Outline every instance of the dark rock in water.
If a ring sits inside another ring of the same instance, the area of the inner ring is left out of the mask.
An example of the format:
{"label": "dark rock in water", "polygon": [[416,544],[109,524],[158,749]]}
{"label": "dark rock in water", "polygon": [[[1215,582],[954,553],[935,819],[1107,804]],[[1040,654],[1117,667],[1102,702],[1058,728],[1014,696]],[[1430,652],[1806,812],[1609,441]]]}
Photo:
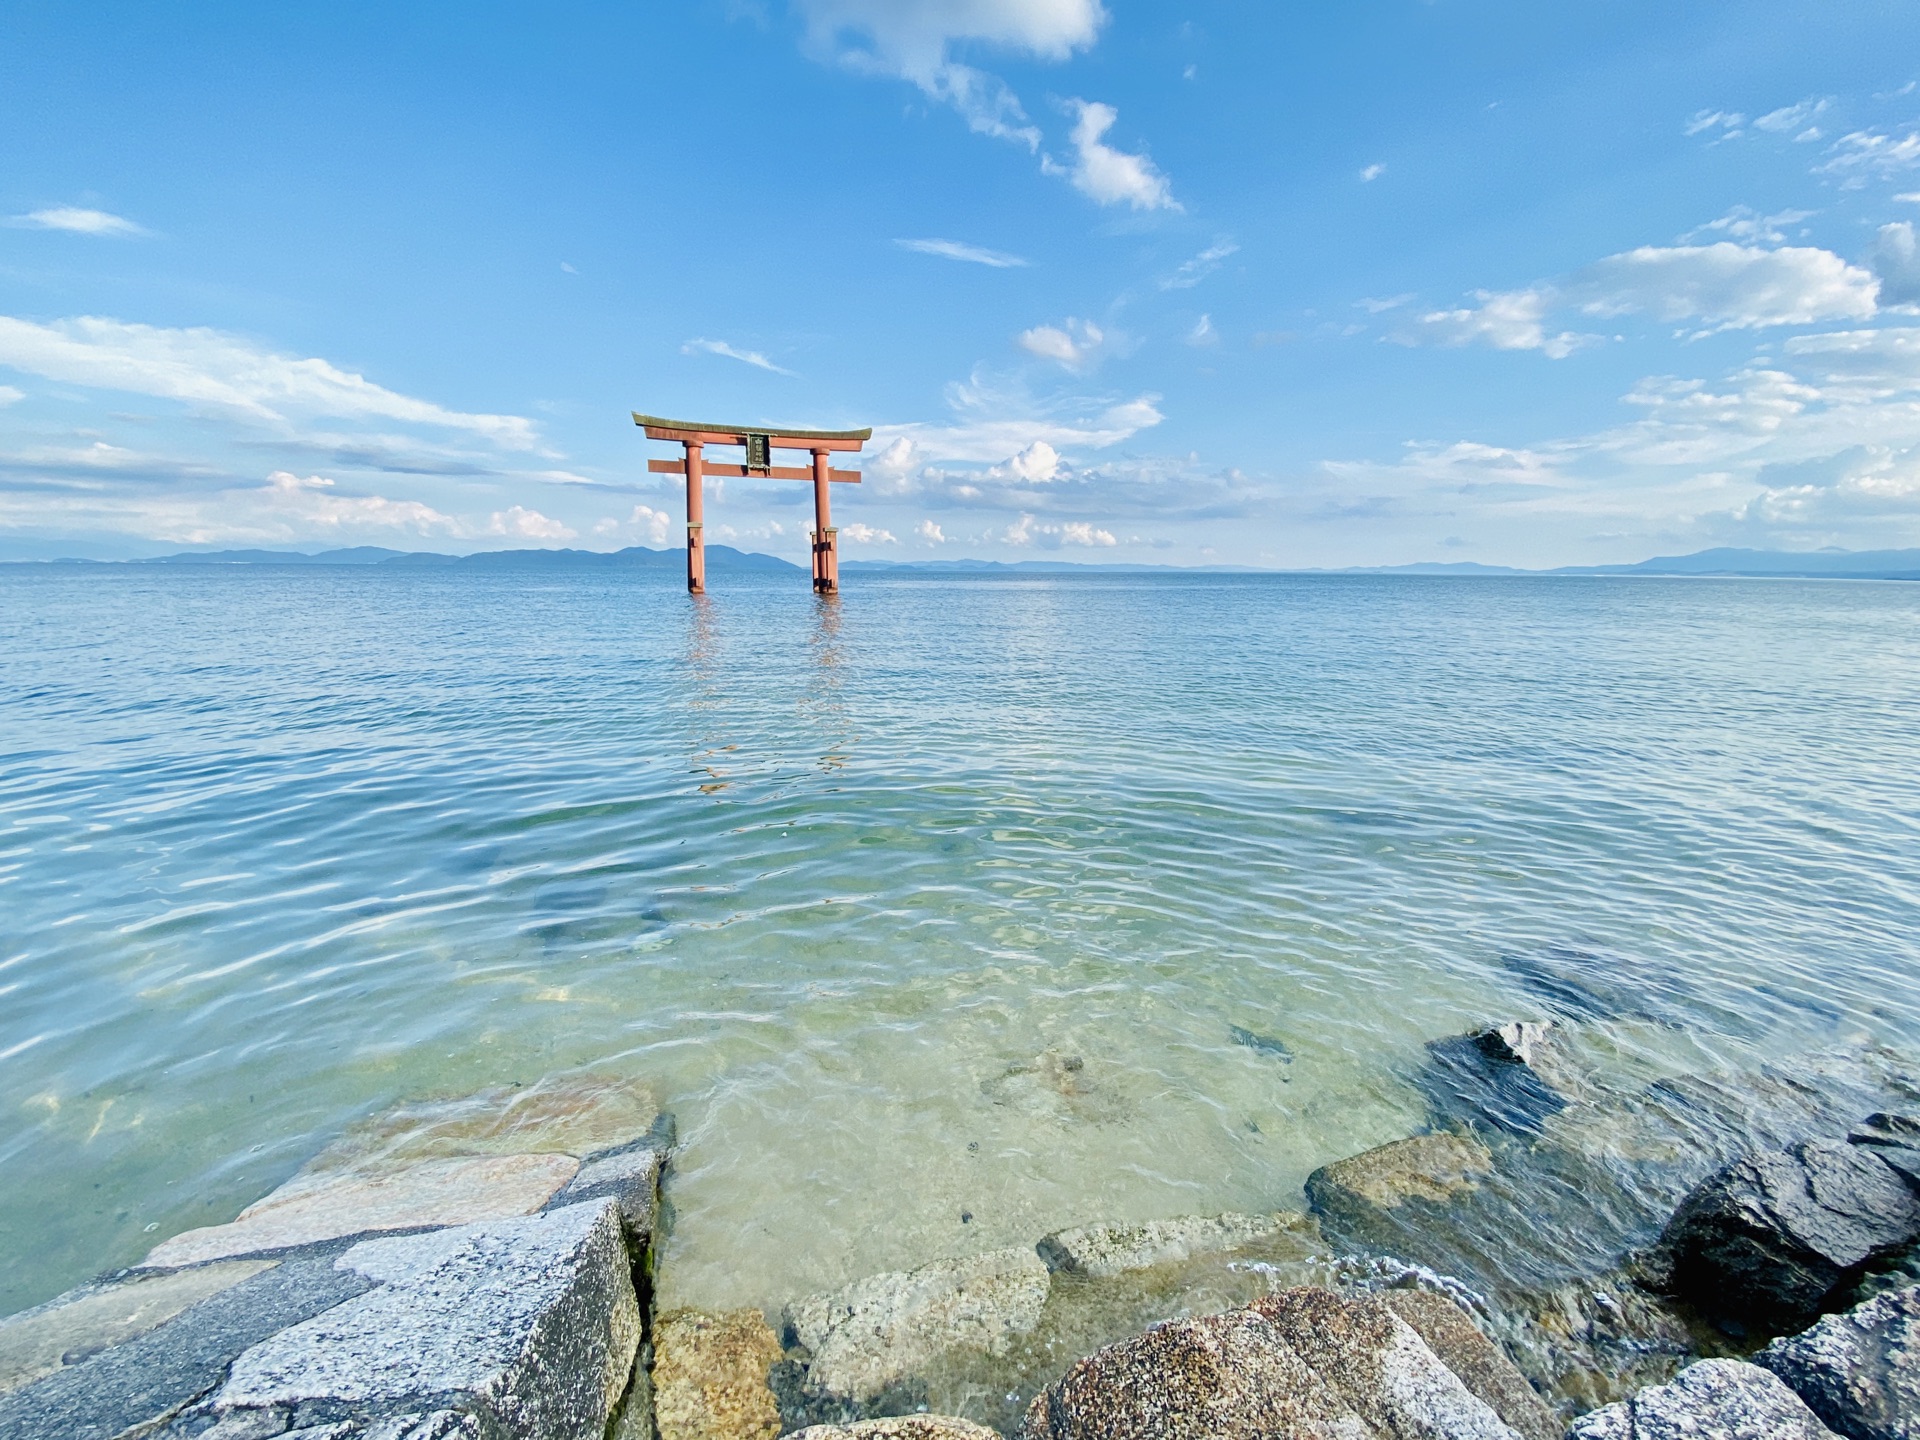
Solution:
{"label": "dark rock in water", "polygon": [[1913,1188],[1920,1189],[1920,1117],[1882,1113],[1871,1115],[1847,1135],[1849,1143],[1865,1148],[1899,1173]]}
{"label": "dark rock in water", "polygon": [[1378,1299],[1415,1330],[1444,1365],[1479,1399],[1492,1408],[1504,1422],[1527,1440],[1562,1440],[1564,1425],[1538,1395],[1511,1359],[1476,1326],[1467,1312],[1442,1293],[1427,1289],[1396,1289],[1379,1292]]}
{"label": "dark rock in water", "polygon": [[1498,963],[1560,1018],[1579,1022],[1624,1018],[1678,1021],[1685,1013],[1676,1002],[1684,999],[1665,970],[1627,955],[1602,953],[1564,946],[1550,946],[1538,952],[1500,954]]}
{"label": "dark rock in water", "polygon": [[1830,1428],[1851,1440],[1920,1440],[1920,1285],[1886,1293],[1843,1314],[1829,1316],[1798,1336],[1775,1341],[1754,1359],[1781,1378]]}
{"label": "dark rock in water", "polygon": [[1706,1360],[1686,1368],[1672,1383],[1644,1390],[1630,1399],[1580,1417],[1567,1432],[1567,1440],[1835,1440],[1831,1432],[1791,1389],[1761,1367],[1734,1360]]}
{"label": "dark rock in water", "polygon": [[1512,1135],[1537,1136],[1545,1119],[1565,1108],[1569,1100],[1541,1072],[1552,1043],[1552,1024],[1540,1022],[1516,1022],[1427,1043],[1428,1064],[1419,1081],[1439,1121],[1458,1121]]}
{"label": "dark rock in water", "polygon": [[1473,1394],[1406,1322],[1377,1297],[1350,1301],[1319,1287],[1295,1287],[1256,1302],[1250,1309],[1269,1321],[1284,1340],[1375,1432],[1394,1437],[1444,1436],[1451,1440],[1517,1440],[1515,1433],[1488,1404]]}
{"label": "dark rock in water", "polygon": [[1285,1063],[1291,1063],[1294,1057],[1288,1046],[1279,1039],[1257,1033],[1237,1025],[1229,1026],[1230,1037],[1234,1043],[1278,1059]]}
{"label": "dark rock in water", "polygon": [[1035,1397],[1018,1432],[1019,1440],[1267,1440],[1274,1436],[1297,1436],[1304,1440],[1377,1440],[1376,1432],[1280,1338],[1269,1321],[1249,1309],[1200,1318],[1174,1321],[1108,1347],[1074,1364],[1062,1378]]}
{"label": "dark rock in water", "polygon": [[1816,1140],[1751,1155],[1710,1176],[1687,1197],[1669,1223],[1660,1243],[1671,1260],[1672,1289],[1725,1327],[1779,1332],[1809,1321],[1835,1291],[1864,1272],[1869,1263],[1895,1253],[1920,1235],[1920,1199],[1885,1162],[1860,1147]]}

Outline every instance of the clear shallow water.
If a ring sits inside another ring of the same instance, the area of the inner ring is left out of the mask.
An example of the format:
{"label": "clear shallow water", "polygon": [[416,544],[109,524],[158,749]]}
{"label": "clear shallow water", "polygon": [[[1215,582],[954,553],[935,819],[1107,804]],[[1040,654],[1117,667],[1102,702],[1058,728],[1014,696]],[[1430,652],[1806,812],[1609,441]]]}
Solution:
{"label": "clear shallow water", "polygon": [[[1628,1018],[1593,1026],[1583,1043],[1623,1077],[1735,1064],[1863,1033],[1909,1047],[1920,1035],[1920,587],[1863,583],[1243,577],[853,580],[839,604],[820,606],[797,581],[725,576],[702,605],[666,577],[0,566],[0,1313],[35,1302],[180,1230],[230,1218],[353,1124],[396,1103],[571,1072],[630,1077],[681,1121],[663,1303],[769,1304],[871,1272],[1032,1239],[1066,1223],[1294,1205],[1312,1167],[1416,1128],[1423,1104],[1410,1080],[1426,1038],[1541,1009],[1512,962],[1565,946],[1616,956],[1686,1029]],[[1233,1027],[1282,1041],[1294,1059],[1234,1041]]]}

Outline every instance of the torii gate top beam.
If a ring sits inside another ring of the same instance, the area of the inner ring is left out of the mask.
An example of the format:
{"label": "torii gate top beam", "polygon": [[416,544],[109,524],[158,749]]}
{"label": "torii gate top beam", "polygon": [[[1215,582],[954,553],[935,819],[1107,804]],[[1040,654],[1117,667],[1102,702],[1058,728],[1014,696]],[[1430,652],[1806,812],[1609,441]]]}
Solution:
{"label": "torii gate top beam", "polygon": [[765,436],[770,448],[859,452],[872,436],[872,428],[843,431],[822,431],[713,425],[675,420],[633,412],[633,421],[644,429],[648,439],[727,445],[746,445],[750,436]]}

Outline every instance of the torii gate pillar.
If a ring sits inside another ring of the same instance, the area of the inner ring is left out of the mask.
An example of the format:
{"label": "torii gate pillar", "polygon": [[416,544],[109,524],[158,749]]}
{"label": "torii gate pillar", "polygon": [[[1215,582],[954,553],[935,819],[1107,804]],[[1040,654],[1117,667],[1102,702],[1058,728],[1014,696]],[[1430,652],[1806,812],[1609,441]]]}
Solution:
{"label": "torii gate pillar", "polygon": [[817,448],[812,451],[815,510],[815,527],[812,537],[813,571],[813,588],[816,593],[830,595],[838,594],[837,531],[831,524],[829,494],[829,450]]}
{"label": "torii gate pillar", "polygon": [[703,441],[691,440],[685,442],[686,505],[687,517],[687,579],[689,594],[705,595],[705,560],[703,540]]}

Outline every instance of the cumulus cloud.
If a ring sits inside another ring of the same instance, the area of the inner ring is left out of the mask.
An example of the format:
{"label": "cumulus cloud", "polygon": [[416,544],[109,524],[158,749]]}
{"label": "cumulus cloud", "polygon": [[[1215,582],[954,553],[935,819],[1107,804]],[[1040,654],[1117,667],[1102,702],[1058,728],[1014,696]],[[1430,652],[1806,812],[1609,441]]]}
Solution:
{"label": "cumulus cloud", "polygon": [[922,519],[916,527],[915,533],[925,542],[932,545],[945,544],[947,539],[941,526],[937,522]]}
{"label": "cumulus cloud", "polygon": [[1008,87],[999,78],[951,58],[955,47],[970,44],[998,48],[1027,57],[1058,62],[1093,44],[1107,16],[1099,0],[799,0],[811,47],[863,72],[892,75],[911,82],[932,100],[952,106],[976,132],[1023,143],[1037,151],[1041,137]]}
{"label": "cumulus cloud", "polygon": [[1103,103],[1074,99],[1065,102],[1075,120],[1070,136],[1075,155],[1065,167],[1046,159],[1042,168],[1064,175],[1082,193],[1102,205],[1125,204],[1136,210],[1181,210],[1166,179],[1144,155],[1127,153],[1106,144],[1104,137],[1117,121],[1117,110]]}
{"label": "cumulus cloud", "polygon": [[1920,245],[1916,244],[1915,226],[1910,222],[1902,221],[1881,226],[1869,261],[1880,283],[1879,299],[1883,305],[1909,307],[1920,305]]}
{"label": "cumulus cloud", "polygon": [[839,527],[840,534],[848,539],[861,544],[896,544],[898,539],[889,531],[872,527],[860,521]]}
{"label": "cumulus cloud", "polygon": [[709,354],[732,359],[771,372],[792,377],[795,373],[771,361],[765,354],[758,351],[740,349],[724,341],[705,338],[695,338],[684,343],[681,348],[681,354]]}
{"label": "cumulus cloud", "polygon": [[487,535],[543,540],[568,540],[576,538],[578,532],[559,521],[546,516],[537,511],[516,504],[505,510],[495,512],[491,515],[486,531]]}
{"label": "cumulus cloud", "polygon": [[1016,338],[1016,343],[1026,352],[1039,358],[1054,361],[1070,371],[1079,372],[1091,367],[1100,354],[1107,337],[1097,325],[1070,317],[1062,327],[1039,325],[1022,332]]}
{"label": "cumulus cloud", "polygon": [[1645,311],[1666,322],[1698,320],[1714,331],[1868,317],[1875,312],[1877,283],[1872,274],[1825,250],[1811,247],[1757,248],[1724,241],[1705,246],[1643,247],[1607,258],[1583,272],[1574,288],[1586,314],[1609,317]]}
{"label": "cumulus cloud", "polygon": [[896,245],[906,250],[962,262],[978,264],[994,268],[1026,267],[1030,262],[1018,256],[950,240],[930,238],[926,239],[900,239],[895,241]]}
{"label": "cumulus cloud", "polygon": [[990,468],[988,475],[996,479],[1007,478],[1026,483],[1049,483],[1061,474],[1062,460],[1057,450],[1045,441],[1037,440],[1001,464]]}
{"label": "cumulus cloud", "polygon": [[1224,240],[1214,244],[1180,265],[1171,275],[1161,281],[1161,288],[1168,290],[1192,288],[1216,270],[1225,259],[1238,252],[1240,248],[1236,243]]}
{"label": "cumulus cloud", "polygon": [[139,394],[216,408],[277,425],[304,415],[390,419],[468,432],[509,449],[532,449],[539,441],[533,422],[517,416],[458,412],[389,390],[318,358],[297,358],[274,353],[239,337],[204,328],[168,329],[96,317],[78,317],[44,325],[0,315],[0,365],[70,384]]}
{"label": "cumulus cloud", "polygon": [[672,517],[665,511],[641,504],[634,506],[627,518],[608,517],[596,522],[593,528],[595,534],[610,539],[632,539],[658,547],[667,541]]}
{"label": "cumulus cloud", "polygon": [[53,230],[95,236],[140,236],[148,233],[143,227],[126,218],[96,209],[71,206],[57,206],[36,210],[13,218],[11,222],[15,227]]}
{"label": "cumulus cloud", "polygon": [[1417,317],[1414,327],[1398,333],[1394,338],[1409,344],[1431,343],[1449,346],[1484,344],[1500,350],[1539,350],[1551,358],[1564,358],[1596,338],[1565,331],[1550,334],[1545,322],[1553,292],[1543,288],[1505,292],[1477,291],[1474,298],[1480,302],[1477,306],[1427,312]]}
{"label": "cumulus cloud", "polygon": [[998,538],[1009,547],[1024,548],[1037,545],[1047,548],[1058,548],[1063,545],[1091,547],[1115,546],[1118,542],[1112,532],[1085,521],[1072,521],[1059,524],[1037,522],[1033,514],[1023,513]]}

